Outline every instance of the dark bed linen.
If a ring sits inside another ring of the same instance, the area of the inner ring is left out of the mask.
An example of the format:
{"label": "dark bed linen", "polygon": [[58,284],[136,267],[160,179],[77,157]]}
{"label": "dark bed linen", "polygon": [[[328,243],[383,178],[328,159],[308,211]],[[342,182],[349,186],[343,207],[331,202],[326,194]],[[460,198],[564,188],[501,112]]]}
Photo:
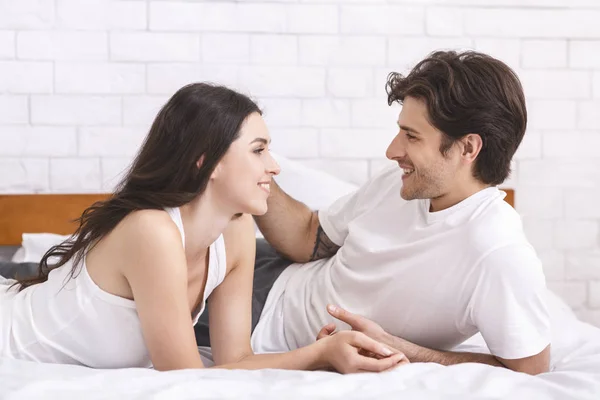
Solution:
{"label": "dark bed linen", "polygon": [[7,261],[0,261],[0,276],[11,279],[14,279],[17,274],[21,278],[36,276],[38,269],[38,263],[18,263]]}

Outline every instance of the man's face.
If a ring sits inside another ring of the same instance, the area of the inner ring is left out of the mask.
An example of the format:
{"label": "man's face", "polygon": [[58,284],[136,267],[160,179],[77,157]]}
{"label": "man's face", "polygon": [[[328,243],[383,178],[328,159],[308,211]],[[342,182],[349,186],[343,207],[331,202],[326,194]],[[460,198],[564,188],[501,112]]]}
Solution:
{"label": "man's face", "polygon": [[397,161],[400,167],[404,170],[403,183],[401,190],[401,197],[406,200],[421,199],[435,199],[445,195],[454,188],[460,163],[459,147],[453,145],[444,156],[440,151],[443,137],[442,133],[429,123],[426,105],[421,100],[411,97],[406,97],[398,120],[399,132],[387,149],[386,156],[391,160]]}

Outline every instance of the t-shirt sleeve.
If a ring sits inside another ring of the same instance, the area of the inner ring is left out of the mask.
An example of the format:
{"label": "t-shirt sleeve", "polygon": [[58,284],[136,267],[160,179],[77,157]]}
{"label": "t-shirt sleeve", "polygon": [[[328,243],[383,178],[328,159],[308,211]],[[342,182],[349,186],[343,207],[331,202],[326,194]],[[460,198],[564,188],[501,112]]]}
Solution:
{"label": "t-shirt sleeve", "polygon": [[357,190],[342,197],[336,201],[326,209],[319,210],[318,215],[321,226],[326,235],[338,246],[342,246],[348,234],[348,225],[354,215],[357,204],[363,188]]}
{"label": "t-shirt sleeve", "polygon": [[500,247],[484,257],[480,266],[482,271],[470,301],[471,321],[481,333],[492,354],[505,359],[520,359],[538,354],[550,344],[551,338],[550,318],[545,301],[546,285],[541,263],[533,248],[526,244],[517,244]]}
{"label": "t-shirt sleeve", "polygon": [[342,246],[349,232],[348,227],[353,220],[375,208],[380,201],[387,198],[386,193],[390,190],[397,190],[398,201],[402,201],[399,192],[399,185],[401,182],[401,170],[395,165],[384,169],[366,182],[358,189],[340,198],[328,207],[318,211],[319,221],[325,233],[337,246]]}
{"label": "t-shirt sleeve", "polygon": [[[338,199],[328,207],[318,211],[319,221],[325,233],[336,244],[341,247],[349,233],[348,228],[349,223],[362,213],[372,209],[381,198],[385,198],[385,191],[395,184],[402,182],[398,175],[400,170],[396,165],[385,169],[370,179],[355,191],[348,194]],[[399,202],[400,197],[398,193]]]}

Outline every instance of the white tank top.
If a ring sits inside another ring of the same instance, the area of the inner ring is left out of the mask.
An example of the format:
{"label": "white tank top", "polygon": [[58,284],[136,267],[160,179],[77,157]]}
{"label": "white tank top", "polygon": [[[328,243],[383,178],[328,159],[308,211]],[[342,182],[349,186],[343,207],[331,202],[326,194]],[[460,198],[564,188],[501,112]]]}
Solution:
{"label": "white tank top", "polygon": [[[134,301],[105,292],[90,279],[84,259],[74,278],[70,280],[71,262],[51,271],[46,282],[29,287],[18,293],[15,289],[8,290],[8,285],[14,281],[0,279],[0,356],[48,363],[77,364],[97,368],[153,367],[143,338],[141,326]],[[199,306],[200,310],[194,310],[194,326],[205,307],[206,299],[223,280],[226,272],[226,259],[224,242],[222,234],[209,248],[209,260],[207,281],[202,301]],[[166,209],[180,231],[185,247],[185,236],[179,208]]]}

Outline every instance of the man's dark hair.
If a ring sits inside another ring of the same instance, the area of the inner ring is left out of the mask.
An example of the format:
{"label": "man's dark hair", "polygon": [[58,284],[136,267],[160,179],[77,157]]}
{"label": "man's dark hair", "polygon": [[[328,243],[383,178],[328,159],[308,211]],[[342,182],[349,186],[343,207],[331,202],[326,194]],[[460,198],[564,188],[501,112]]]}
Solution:
{"label": "man's dark hair", "polygon": [[497,185],[503,182],[510,174],[510,162],[524,135],[527,122],[527,112],[522,86],[515,72],[502,62],[490,56],[476,52],[436,51],[417,64],[406,77],[398,73],[390,73],[386,87],[390,106],[394,101],[402,103],[406,97],[412,97],[423,101],[427,108],[430,123],[444,134],[440,150],[442,154],[446,153],[456,141],[468,134],[478,134],[484,143],[473,168],[474,177],[486,184]]}

